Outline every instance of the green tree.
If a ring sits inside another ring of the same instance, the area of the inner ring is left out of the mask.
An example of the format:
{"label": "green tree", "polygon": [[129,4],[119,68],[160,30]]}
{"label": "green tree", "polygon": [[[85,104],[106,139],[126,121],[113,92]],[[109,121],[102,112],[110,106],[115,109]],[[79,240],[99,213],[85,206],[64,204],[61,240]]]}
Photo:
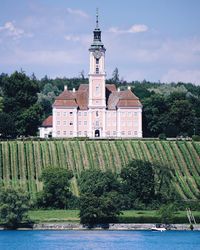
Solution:
{"label": "green tree", "polygon": [[22,190],[19,190],[11,188],[1,188],[0,193],[0,218],[1,222],[5,224],[8,227],[14,228],[18,227],[20,223],[27,220],[28,219],[27,214],[28,211],[30,207],[29,202],[29,198],[27,194]]}
{"label": "green tree", "polygon": [[173,223],[174,217],[175,217],[175,213],[177,210],[174,204],[165,204],[167,205],[163,205],[158,212],[159,216],[160,214],[161,219],[161,223],[163,223],[168,224]]}
{"label": "green tree", "polygon": [[153,165],[149,162],[147,162],[139,160],[134,160],[126,167],[122,169],[121,174],[122,181],[124,189],[124,193],[128,193],[131,198],[133,199],[132,201],[134,204],[134,199],[138,199],[146,204],[150,203],[154,198],[155,196],[155,187],[154,172]]}
{"label": "green tree", "polygon": [[[36,104],[37,100],[37,92],[39,92],[38,82],[35,80],[30,78],[23,72],[16,72],[9,76],[4,76],[2,80],[3,98],[3,111],[11,116],[16,129],[15,134],[20,135],[31,135],[35,134],[41,121],[41,116],[40,118],[41,110],[38,108],[31,108]],[[34,119],[27,119],[28,113],[32,113],[33,109],[37,112],[33,127],[31,123]],[[24,122],[22,121],[25,116],[25,122],[30,124],[26,124],[28,129],[24,129]],[[36,127],[35,121],[38,125]],[[36,121],[37,118],[37,123]]]}
{"label": "green tree", "polygon": [[86,224],[107,223],[116,221],[117,217],[120,213],[120,197],[118,192],[120,184],[117,180],[116,176],[115,176],[110,172],[102,172],[99,170],[87,170],[82,172],[79,179],[80,193],[80,219],[81,223]]}
{"label": "green tree", "polygon": [[13,119],[9,114],[2,112],[0,114],[0,137],[3,138],[15,137],[16,133],[15,135],[15,126],[13,120]]}
{"label": "green tree", "polygon": [[43,191],[39,192],[37,196],[37,203],[39,207],[52,208],[64,209],[68,208],[68,204],[69,200],[72,196],[72,194],[70,190],[70,180],[73,176],[71,172],[65,169],[49,167],[43,170],[41,177],[41,179],[43,183]]}

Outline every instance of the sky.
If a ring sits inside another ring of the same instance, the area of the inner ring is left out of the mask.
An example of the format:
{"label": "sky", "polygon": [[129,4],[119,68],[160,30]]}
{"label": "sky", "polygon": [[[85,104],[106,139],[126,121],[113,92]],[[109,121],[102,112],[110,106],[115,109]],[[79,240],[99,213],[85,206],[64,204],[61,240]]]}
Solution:
{"label": "sky", "polygon": [[107,78],[111,78],[113,71],[117,67],[119,71],[120,79],[128,81],[144,80],[160,82],[188,82],[200,84],[200,0],[194,0],[81,0],[0,0],[0,73],[10,74],[17,70],[24,70],[28,76],[33,73],[40,79],[46,75],[51,78],[62,77],[78,77],[83,70],[86,77],[89,70],[89,48],[93,38],[93,31],[95,27],[96,8],[99,8],[99,25],[102,31],[102,40],[106,49],[106,66]]}

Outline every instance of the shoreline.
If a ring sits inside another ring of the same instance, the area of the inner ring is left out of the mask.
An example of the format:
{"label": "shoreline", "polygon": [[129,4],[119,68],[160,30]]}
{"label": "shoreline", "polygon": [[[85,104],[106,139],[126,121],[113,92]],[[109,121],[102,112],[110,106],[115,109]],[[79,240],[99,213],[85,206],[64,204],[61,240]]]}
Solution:
{"label": "shoreline", "polygon": [[[80,231],[84,230],[101,231],[107,230],[110,231],[134,231],[145,230],[150,231],[152,227],[156,227],[154,223],[131,223],[127,224],[121,223],[99,224],[92,227],[85,226],[79,223],[47,223],[43,222],[45,223],[39,223],[33,224],[33,226],[29,228],[27,227],[20,227],[15,230],[67,230],[75,230]],[[190,224],[170,224],[170,231],[191,231],[190,226]],[[200,231],[200,224],[193,225],[194,229],[192,230],[196,231]],[[3,227],[0,227],[0,231],[3,230],[10,230]]]}

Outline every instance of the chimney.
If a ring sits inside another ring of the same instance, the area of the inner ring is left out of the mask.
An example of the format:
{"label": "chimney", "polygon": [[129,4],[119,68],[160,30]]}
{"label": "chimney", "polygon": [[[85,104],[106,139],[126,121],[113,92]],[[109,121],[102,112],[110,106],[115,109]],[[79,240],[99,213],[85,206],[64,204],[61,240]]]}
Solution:
{"label": "chimney", "polygon": [[117,91],[120,92],[120,88],[118,88]]}
{"label": "chimney", "polygon": [[128,90],[131,90],[131,88],[132,87],[128,86]]}
{"label": "chimney", "polygon": [[66,84],[64,87],[64,90],[67,90],[68,88]]}
{"label": "chimney", "polygon": [[74,87],[73,90],[74,93],[76,91]]}

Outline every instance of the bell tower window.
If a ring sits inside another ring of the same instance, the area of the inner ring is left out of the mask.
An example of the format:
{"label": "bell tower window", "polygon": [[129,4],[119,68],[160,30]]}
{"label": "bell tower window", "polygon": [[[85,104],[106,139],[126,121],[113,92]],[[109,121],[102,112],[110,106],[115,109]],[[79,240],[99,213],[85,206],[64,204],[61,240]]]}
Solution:
{"label": "bell tower window", "polygon": [[98,66],[99,62],[99,59],[96,59],[96,63]]}
{"label": "bell tower window", "polygon": [[96,74],[99,74],[99,69],[100,68],[96,67]]}

